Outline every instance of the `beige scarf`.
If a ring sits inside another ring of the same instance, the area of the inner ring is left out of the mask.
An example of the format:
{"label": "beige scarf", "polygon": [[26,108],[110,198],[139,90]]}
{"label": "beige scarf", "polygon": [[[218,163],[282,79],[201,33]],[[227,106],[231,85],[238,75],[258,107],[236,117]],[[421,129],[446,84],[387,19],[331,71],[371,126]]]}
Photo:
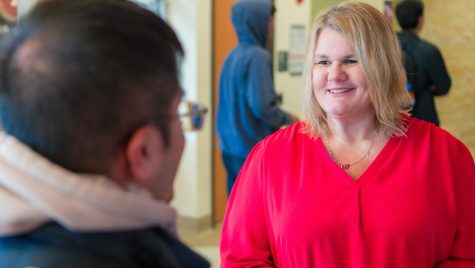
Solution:
{"label": "beige scarf", "polygon": [[49,161],[6,133],[0,132],[0,236],[14,235],[29,231],[49,221],[54,221],[73,231],[91,231],[96,232],[130,230],[140,229],[155,226],[160,226],[175,234],[176,231],[176,211],[168,203],[155,200],[147,190],[134,185],[122,186],[103,176],[89,175],[73,173]]}

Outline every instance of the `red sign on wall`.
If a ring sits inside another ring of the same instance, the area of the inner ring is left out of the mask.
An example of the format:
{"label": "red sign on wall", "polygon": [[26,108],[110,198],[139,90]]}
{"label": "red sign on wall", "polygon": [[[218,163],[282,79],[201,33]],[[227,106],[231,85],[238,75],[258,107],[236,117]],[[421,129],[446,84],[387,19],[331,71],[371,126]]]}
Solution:
{"label": "red sign on wall", "polygon": [[12,21],[16,19],[17,13],[17,1],[15,0],[0,0],[0,12],[3,18],[4,18],[9,21]]}
{"label": "red sign on wall", "polygon": [[299,4],[303,3],[303,0],[296,0],[297,4]]}

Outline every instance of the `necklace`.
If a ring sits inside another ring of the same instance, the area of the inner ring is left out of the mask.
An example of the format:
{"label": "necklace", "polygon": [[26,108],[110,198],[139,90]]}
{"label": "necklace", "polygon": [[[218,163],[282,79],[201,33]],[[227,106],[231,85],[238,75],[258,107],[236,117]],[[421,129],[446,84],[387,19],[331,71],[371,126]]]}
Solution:
{"label": "necklace", "polygon": [[337,160],[334,156],[334,154],[331,149],[329,145],[326,148],[327,152],[329,155],[332,161],[342,168],[343,170],[347,170],[351,167],[360,163],[365,159],[370,156],[370,153],[372,148],[376,141],[377,140],[374,140],[368,149],[368,151],[358,160],[352,163],[342,163]]}

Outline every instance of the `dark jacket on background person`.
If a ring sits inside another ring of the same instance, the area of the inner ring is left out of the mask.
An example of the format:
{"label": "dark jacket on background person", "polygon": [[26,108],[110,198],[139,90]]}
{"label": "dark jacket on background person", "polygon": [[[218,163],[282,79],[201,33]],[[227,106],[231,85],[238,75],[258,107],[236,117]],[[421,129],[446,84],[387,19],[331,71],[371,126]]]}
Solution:
{"label": "dark jacket on background person", "polygon": [[415,61],[417,68],[416,80],[416,84],[413,88],[415,96],[415,104],[411,113],[415,117],[439,125],[439,120],[436,109],[434,100],[434,96],[446,95],[449,91],[451,86],[451,79],[446,68],[443,58],[438,48],[434,45],[420,38],[414,33],[407,31],[398,32],[398,37],[402,48],[405,52],[410,54]]}
{"label": "dark jacket on background person", "polygon": [[280,109],[279,104],[279,99],[274,87],[271,57],[266,49],[271,11],[271,5],[269,1],[259,1],[241,0],[232,7],[232,19],[239,41],[238,46],[233,49],[227,57],[221,71],[219,85],[219,100],[217,114],[217,131],[220,141],[220,149],[224,152],[237,157],[245,158],[257,143],[280,127],[291,122],[290,114]]}

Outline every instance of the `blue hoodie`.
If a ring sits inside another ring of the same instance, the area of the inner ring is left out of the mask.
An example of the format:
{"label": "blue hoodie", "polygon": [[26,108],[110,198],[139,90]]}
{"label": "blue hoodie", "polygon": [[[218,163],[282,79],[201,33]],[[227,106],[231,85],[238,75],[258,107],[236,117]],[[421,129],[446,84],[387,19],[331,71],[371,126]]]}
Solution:
{"label": "blue hoodie", "polygon": [[278,97],[275,91],[273,79],[271,57],[266,48],[271,12],[271,3],[267,0],[241,0],[232,6],[232,21],[239,40],[238,46],[233,49],[227,57],[222,68],[219,83],[219,99],[217,115],[217,130],[220,141],[220,150],[234,156],[246,158],[253,146],[268,135],[272,133],[282,126],[291,122],[290,115],[280,109]]}

